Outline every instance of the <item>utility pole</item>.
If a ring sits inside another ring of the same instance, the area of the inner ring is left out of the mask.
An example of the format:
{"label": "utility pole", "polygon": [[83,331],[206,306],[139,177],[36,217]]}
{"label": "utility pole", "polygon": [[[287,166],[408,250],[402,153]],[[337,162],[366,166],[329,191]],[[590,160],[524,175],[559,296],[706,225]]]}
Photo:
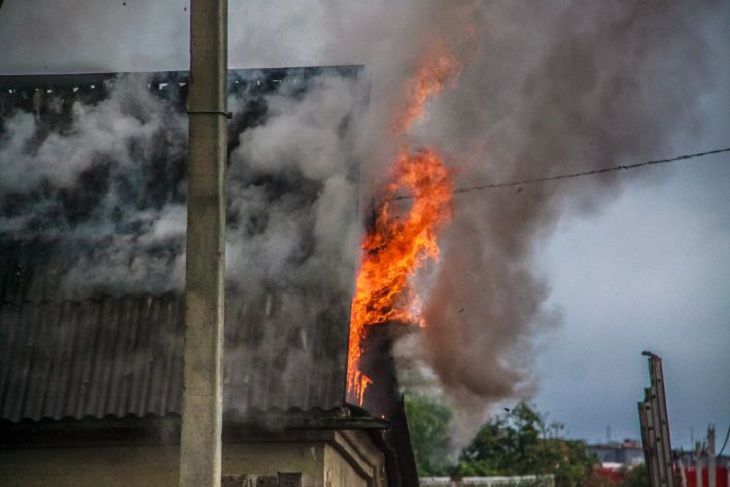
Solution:
{"label": "utility pole", "polygon": [[715,439],[715,428],[714,424],[708,425],[707,440],[708,472],[708,487],[717,487],[716,476],[716,462]]}
{"label": "utility pole", "polygon": [[703,447],[700,442],[696,442],[695,447],[694,455],[695,461],[695,485],[698,487],[703,487],[702,464],[702,457]]}
{"label": "utility pole", "polygon": [[219,487],[221,482],[222,374],[224,295],[225,198],[224,189],[227,143],[227,0],[191,0],[191,39],[190,43],[191,69],[188,98],[189,130],[188,163],[185,322],[184,385],[180,459],[180,487]]}
{"label": "utility pole", "polygon": [[645,396],[643,401],[638,403],[638,407],[643,448],[650,481],[652,487],[675,487],[675,481],[672,460],[672,455],[665,395],[664,381],[661,358],[650,352],[646,351],[641,354],[648,357],[650,377],[650,387],[645,389]]}

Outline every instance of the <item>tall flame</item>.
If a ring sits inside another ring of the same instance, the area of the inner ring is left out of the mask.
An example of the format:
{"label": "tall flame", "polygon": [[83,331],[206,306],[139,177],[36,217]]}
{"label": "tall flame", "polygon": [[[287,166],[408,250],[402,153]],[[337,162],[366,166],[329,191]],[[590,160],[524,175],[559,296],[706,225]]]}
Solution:
{"label": "tall flame", "polygon": [[[429,99],[444,89],[448,80],[456,71],[456,63],[450,54],[440,47],[432,52],[408,84],[405,96],[405,108],[392,126],[396,137],[402,141],[394,160],[391,179],[382,192],[380,205],[375,212],[362,242],[363,257],[357,278],[351,310],[347,381],[349,395],[362,405],[366,389],[373,379],[362,372],[360,366],[366,327],[392,320],[399,320],[421,326],[425,326],[421,308],[421,299],[410,285],[411,278],[427,261],[439,261],[438,233],[450,218],[453,189],[451,175],[437,151],[432,148],[411,149],[403,137],[414,123],[424,115],[425,105]],[[407,208],[396,197],[403,193],[416,196]]]}

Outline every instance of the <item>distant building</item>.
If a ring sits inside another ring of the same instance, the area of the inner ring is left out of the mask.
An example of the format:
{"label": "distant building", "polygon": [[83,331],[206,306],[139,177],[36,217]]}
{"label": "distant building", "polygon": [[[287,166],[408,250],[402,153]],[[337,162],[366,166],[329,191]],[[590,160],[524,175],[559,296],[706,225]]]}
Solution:
{"label": "distant building", "polygon": [[640,442],[634,440],[626,439],[622,442],[614,442],[602,444],[588,445],[589,451],[597,456],[598,460],[602,465],[611,466],[628,466],[643,463],[644,459],[644,453]]}
{"label": "distant building", "polygon": [[[687,487],[705,487],[709,485],[709,461],[706,450],[699,455],[694,451],[674,450],[674,465],[685,482]],[[730,456],[726,455],[722,455],[715,458],[716,472],[716,487],[726,487],[730,486]],[[701,486],[698,482],[698,469],[702,478],[702,482]]]}

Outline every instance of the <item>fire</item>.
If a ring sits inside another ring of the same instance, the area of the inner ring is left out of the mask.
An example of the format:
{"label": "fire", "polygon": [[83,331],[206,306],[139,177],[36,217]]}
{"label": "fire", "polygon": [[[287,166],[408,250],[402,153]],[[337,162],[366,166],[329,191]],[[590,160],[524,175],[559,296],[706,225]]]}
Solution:
{"label": "fire", "polygon": [[[403,141],[394,159],[391,182],[382,191],[381,204],[375,211],[362,243],[363,257],[357,278],[351,310],[347,381],[349,395],[362,405],[365,392],[372,379],[359,369],[366,327],[394,320],[425,326],[421,308],[421,299],[410,285],[411,278],[429,261],[439,261],[438,233],[451,217],[453,187],[451,175],[439,153],[433,148],[412,149]],[[444,89],[449,78],[455,74],[456,64],[453,58],[442,49],[437,49],[419,69],[407,87],[405,108],[394,124],[397,138],[402,139],[413,123],[424,115],[424,107],[429,99]],[[396,198],[400,193],[417,196],[406,204]]]}
{"label": "fire", "polygon": [[404,133],[410,128],[415,121],[423,117],[425,106],[428,100],[443,90],[447,82],[456,72],[457,65],[454,58],[439,44],[426,62],[423,63],[407,87],[405,108],[401,116],[396,119],[395,130]]}

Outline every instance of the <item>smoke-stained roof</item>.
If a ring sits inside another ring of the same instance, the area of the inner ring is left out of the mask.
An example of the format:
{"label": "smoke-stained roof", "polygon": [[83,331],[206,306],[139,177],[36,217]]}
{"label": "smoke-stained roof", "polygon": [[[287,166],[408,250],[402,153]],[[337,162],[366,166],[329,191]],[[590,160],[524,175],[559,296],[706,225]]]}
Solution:
{"label": "smoke-stained roof", "polygon": [[[0,187],[0,351],[0,419],[11,421],[72,418],[180,415],[181,410],[184,303],[180,285],[171,269],[180,266],[185,244],[179,232],[170,238],[170,227],[180,220],[170,208],[184,208],[184,151],[169,149],[185,136],[180,124],[153,134],[146,146],[139,134],[125,141],[124,156],[136,164],[131,169],[101,148],[90,156],[100,159],[68,179],[44,177],[22,189]],[[262,410],[330,411],[339,415],[344,404],[349,307],[354,268],[343,255],[351,251],[338,247],[350,243],[339,220],[332,221],[333,230],[322,226],[329,212],[341,211],[340,217],[356,224],[356,173],[350,160],[342,161],[345,170],[323,176],[295,163],[274,173],[257,166],[256,155],[235,153],[246,136],[253,146],[261,141],[248,132],[283,118],[281,107],[299,107],[296,100],[305,100],[313,79],[357,77],[359,67],[334,67],[236,71],[229,74],[234,119],[230,122],[228,215],[230,256],[226,303],[224,409],[229,420],[245,419]],[[162,117],[181,118],[187,80],[185,72],[124,75],[0,76],[0,157],[4,153],[19,113],[35,117],[35,130],[21,151],[22,157],[36,157],[37,147],[53,137],[75,136],[83,126],[78,121],[108,101],[122,78],[138,78],[156,98],[174,107]],[[134,96],[123,93],[121,99],[138,124],[145,124],[147,106]],[[347,137],[341,113],[336,134]],[[235,239],[263,242],[240,247]],[[270,254],[264,252],[277,245],[286,249]],[[150,214],[157,220],[151,225],[144,223]],[[133,267],[144,272],[132,279]],[[329,187],[339,190],[334,201]],[[115,194],[112,209],[108,194]]]}

